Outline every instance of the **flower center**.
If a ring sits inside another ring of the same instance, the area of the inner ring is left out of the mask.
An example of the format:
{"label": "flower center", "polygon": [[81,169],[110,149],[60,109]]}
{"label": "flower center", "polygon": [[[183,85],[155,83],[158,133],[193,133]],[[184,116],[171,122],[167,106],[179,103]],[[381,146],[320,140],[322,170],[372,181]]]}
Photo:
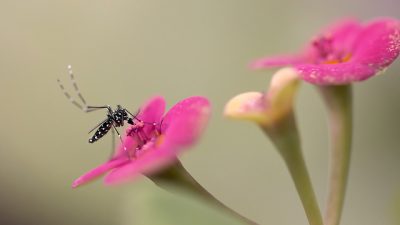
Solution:
{"label": "flower center", "polygon": [[334,64],[346,62],[350,60],[351,56],[351,54],[343,50],[336,48],[335,47],[333,43],[333,38],[329,36],[325,35],[326,36],[321,36],[314,40],[312,44],[315,49],[317,52],[317,58],[315,63],[320,64]]}
{"label": "flower center", "polygon": [[127,136],[130,136],[135,139],[135,140],[137,144],[136,148],[135,148],[128,153],[128,154],[134,158],[137,158],[139,154],[143,152],[151,147],[157,146],[161,143],[163,139],[163,135],[161,134],[161,130],[157,125],[159,124],[155,123],[147,123],[142,121],[138,121],[138,122],[131,126],[127,131]]}

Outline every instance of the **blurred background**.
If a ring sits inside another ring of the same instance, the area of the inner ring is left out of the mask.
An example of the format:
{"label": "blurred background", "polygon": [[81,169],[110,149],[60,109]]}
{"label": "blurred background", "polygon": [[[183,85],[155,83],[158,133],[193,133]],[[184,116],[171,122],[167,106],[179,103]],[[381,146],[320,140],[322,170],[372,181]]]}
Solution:
{"label": "blurred background", "polygon": [[[83,113],[66,100],[55,81],[60,77],[70,91],[66,67],[71,63],[81,90],[91,105],[120,104],[134,112],[146,99],[156,94],[164,95],[170,107],[181,99],[193,95],[206,95],[213,103],[213,117],[205,134],[198,145],[182,156],[182,162],[197,180],[219,199],[239,212],[262,224],[303,225],[307,223],[302,207],[283,162],[271,144],[254,124],[227,120],[221,116],[225,102],[236,94],[246,91],[264,91],[274,71],[250,71],[247,66],[250,61],[258,57],[297,50],[324,25],[344,16],[354,16],[364,20],[382,16],[400,17],[400,2],[395,0],[365,1],[361,0],[311,1],[268,0],[240,1],[223,0],[183,1],[176,0],[56,1],[47,0],[27,1],[0,0],[0,94],[2,126],[0,134],[0,224],[60,225],[79,224],[134,224],[135,211],[133,196],[141,196],[140,189],[155,186],[145,178],[133,183],[118,187],[106,187],[99,181],[75,190],[70,187],[73,180],[88,170],[103,162],[109,156],[111,141],[110,135],[95,144],[88,144],[88,131],[104,118],[105,112]],[[343,225],[355,225],[400,224],[400,148],[399,130],[400,63],[398,59],[383,75],[355,85],[355,132],[350,179],[342,222]],[[314,87],[305,83],[301,88],[297,103],[297,114],[303,140],[304,152],[321,206],[325,202],[328,156],[327,128],[324,107]]]}

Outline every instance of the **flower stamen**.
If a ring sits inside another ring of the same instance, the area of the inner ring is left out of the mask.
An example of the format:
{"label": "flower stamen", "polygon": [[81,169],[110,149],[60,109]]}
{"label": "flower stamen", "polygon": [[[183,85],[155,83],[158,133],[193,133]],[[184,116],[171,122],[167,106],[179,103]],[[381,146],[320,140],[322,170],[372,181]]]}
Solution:
{"label": "flower stamen", "polygon": [[[139,120],[137,123],[132,126],[127,130],[126,135],[132,137],[137,143],[136,147],[131,152],[127,153],[134,158],[137,158],[138,154],[143,151],[147,149],[150,146],[156,145],[157,147],[162,141],[162,136],[161,129],[157,129],[157,127],[158,123],[149,123]],[[149,129],[144,129],[144,128],[148,128]]]}
{"label": "flower stamen", "polygon": [[312,46],[314,47],[317,52],[318,55],[317,60],[315,63],[320,64],[336,64],[346,62],[350,60],[351,56],[351,54],[339,49],[335,48],[333,38],[329,35],[325,35],[319,37],[312,42]]}

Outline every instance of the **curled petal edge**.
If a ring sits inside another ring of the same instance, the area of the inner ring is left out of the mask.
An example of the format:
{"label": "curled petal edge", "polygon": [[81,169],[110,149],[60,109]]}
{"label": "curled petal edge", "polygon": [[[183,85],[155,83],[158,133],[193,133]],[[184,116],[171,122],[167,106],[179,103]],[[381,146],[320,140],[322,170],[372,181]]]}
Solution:
{"label": "curled petal edge", "polygon": [[252,92],[243,93],[236,96],[229,100],[224,109],[224,115],[229,118],[247,120],[253,121],[257,123],[266,125],[271,124],[279,120],[290,112],[293,107],[293,101],[298,89],[299,81],[299,75],[294,69],[288,68],[283,68],[275,73],[271,81],[269,89],[266,93]]}

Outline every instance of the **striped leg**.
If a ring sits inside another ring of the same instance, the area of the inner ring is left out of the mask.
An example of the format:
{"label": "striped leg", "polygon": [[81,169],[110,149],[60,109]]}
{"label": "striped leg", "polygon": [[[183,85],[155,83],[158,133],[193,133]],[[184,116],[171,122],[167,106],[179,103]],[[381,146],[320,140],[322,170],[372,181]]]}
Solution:
{"label": "striped leg", "polygon": [[124,151],[128,150],[127,149],[122,140],[121,136],[117,129],[114,125],[113,123],[112,125],[119,138],[121,142],[122,145],[123,143],[124,147],[123,145],[124,148]]}

